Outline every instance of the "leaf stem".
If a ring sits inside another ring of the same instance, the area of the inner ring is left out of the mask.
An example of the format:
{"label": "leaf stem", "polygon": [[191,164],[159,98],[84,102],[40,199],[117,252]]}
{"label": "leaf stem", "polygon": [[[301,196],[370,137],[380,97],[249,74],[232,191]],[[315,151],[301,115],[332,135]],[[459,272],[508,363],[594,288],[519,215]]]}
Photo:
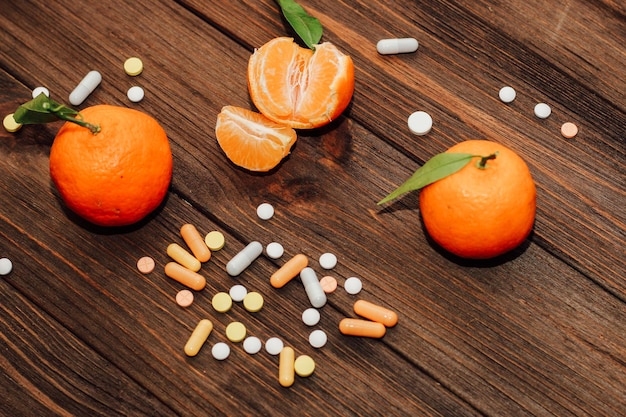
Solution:
{"label": "leaf stem", "polygon": [[477,167],[481,169],[485,169],[487,161],[490,160],[496,159],[498,152],[496,152],[487,156],[482,156],[480,160],[477,164]]}
{"label": "leaf stem", "polygon": [[[77,112],[68,113],[67,111],[68,107],[62,104],[52,102],[56,105],[53,106],[50,101],[42,103],[42,107],[50,112],[60,119],[66,121],[74,123],[78,125],[89,129],[94,135],[100,132],[101,129],[99,125],[95,125],[87,122],[82,119],[82,115]],[[75,114],[79,117],[73,117],[68,114]]]}

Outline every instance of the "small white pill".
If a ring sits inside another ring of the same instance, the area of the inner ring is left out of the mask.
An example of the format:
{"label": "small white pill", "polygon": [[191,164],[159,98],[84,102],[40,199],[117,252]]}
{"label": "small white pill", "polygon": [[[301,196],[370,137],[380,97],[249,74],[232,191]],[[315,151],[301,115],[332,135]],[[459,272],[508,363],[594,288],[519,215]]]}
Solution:
{"label": "small white pill", "polygon": [[415,52],[418,48],[418,41],[413,38],[395,38],[391,39],[383,39],[377,42],[377,49],[378,53],[385,55],[391,54],[406,53],[410,53]]}
{"label": "small white pill", "polygon": [[549,105],[545,103],[538,103],[534,108],[534,112],[536,116],[537,117],[543,119],[549,117],[551,113],[551,109]]}
{"label": "small white pill", "polygon": [[262,343],[260,339],[251,335],[244,340],[243,345],[244,350],[249,354],[254,354],[258,353],[261,349],[262,347]]}
{"label": "small white pill", "polygon": [[227,343],[222,342],[219,342],[214,345],[213,346],[211,352],[212,352],[212,356],[217,360],[225,360],[230,354],[230,348]]}
{"label": "small white pill", "polygon": [[251,242],[228,262],[226,266],[227,273],[232,276],[236,276],[243,272],[254,260],[260,256],[263,251],[263,247],[261,243],[257,241]]}
{"label": "small white pill", "polygon": [[276,337],[271,337],[266,341],[265,346],[266,351],[271,355],[279,355],[282,350],[284,346],[284,344],[282,340]]}
{"label": "small white pill", "polygon": [[408,126],[411,132],[417,135],[425,135],[431,130],[433,122],[432,117],[427,113],[423,111],[418,111],[411,114],[408,119]]}
{"label": "small white pill", "polygon": [[513,88],[509,86],[504,86],[506,87],[502,87],[499,91],[499,97],[502,102],[507,103],[511,103],[516,97],[516,92]]}
{"label": "small white pill", "polygon": [[233,286],[229,289],[229,294],[233,301],[238,302],[242,302],[247,294],[247,289],[242,285],[238,284]]}
{"label": "small white pill", "polygon": [[270,242],[266,247],[266,252],[269,257],[273,259],[277,259],[283,256],[284,252],[284,248],[283,247],[280,243],[276,242]]}
{"label": "small white pill", "polygon": [[345,289],[348,294],[354,295],[359,293],[362,289],[362,282],[359,278],[355,277],[350,277],[345,281],[344,286]]}
{"label": "small white pill", "polygon": [[311,332],[309,336],[309,344],[315,348],[320,348],[324,346],[327,342],[327,334],[322,330],[318,329]]}
{"label": "small white pill", "polygon": [[302,314],[302,321],[308,326],[313,326],[319,323],[321,317],[320,313],[317,309],[313,308],[307,308]]}
{"label": "small white pill", "polygon": [[326,270],[332,269],[336,266],[337,262],[337,256],[332,253],[325,253],[320,256],[319,260],[320,266],[324,269],[328,269]]}
{"label": "small white pill", "polygon": [[300,273],[300,277],[310,302],[313,307],[318,308],[323,307],[327,301],[327,297],[320,283],[316,273],[313,269],[309,267],[305,267]]}
{"label": "small white pill", "polygon": [[132,102],[140,102],[144,97],[144,93],[145,95],[143,88],[142,88],[138,86],[133,86],[128,89],[127,94],[128,99]]}
{"label": "small white pill", "polygon": [[72,105],[77,106],[83,103],[86,98],[90,95],[101,82],[102,78],[101,74],[97,71],[90,71],[80,82],[74,90],[70,93],[69,100]]}
{"label": "small white pill", "polygon": [[5,275],[9,274],[12,270],[12,262],[7,258],[0,258],[0,275]]}
{"label": "small white pill", "polygon": [[257,208],[257,214],[260,219],[264,220],[268,220],[272,218],[274,214],[274,208],[271,204],[267,203],[261,203]]}
{"label": "small white pill", "polygon": [[41,94],[43,93],[45,96],[49,97],[50,95],[49,91],[46,87],[40,86],[32,90],[32,97],[33,99],[37,97]]}

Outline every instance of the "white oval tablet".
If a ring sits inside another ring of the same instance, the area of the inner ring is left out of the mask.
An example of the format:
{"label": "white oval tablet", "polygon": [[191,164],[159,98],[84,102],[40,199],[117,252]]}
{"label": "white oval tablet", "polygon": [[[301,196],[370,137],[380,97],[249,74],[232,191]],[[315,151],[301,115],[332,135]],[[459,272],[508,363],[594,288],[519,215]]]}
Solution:
{"label": "white oval tablet", "polygon": [[273,259],[277,259],[283,256],[284,252],[284,248],[283,247],[280,243],[276,242],[270,242],[266,247],[266,252],[269,257]]}
{"label": "white oval tablet", "polygon": [[362,282],[359,278],[355,277],[350,277],[345,281],[344,286],[345,289],[348,294],[354,295],[359,293],[362,289]]}
{"label": "white oval tablet", "polygon": [[244,350],[249,354],[254,354],[258,353],[261,349],[262,347],[262,343],[260,339],[251,335],[244,340],[243,345]]}
{"label": "white oval tablet", "polygon": [[238,302],[242,302],[247,294],[247,289],[242,285],[238,284],[233,286],[229,289],[229,294],[233,301]]}
{"label": "white oval tablet", "polygon": [[5,275],[9,274],[12,270],[12,262],[7,258],[0,258],[0,275]]}
{"label": "white oval tablet", "polygon": [[284,346],[284,344],[282,340],[277,337],[271,337],[266,341],[265,346],[266,351],[271,355],[279,355],[282,350]]}
{"label": "white oval tablet", "polygon": [[504,86],[506,87],[502,87],[499,91],[499,97],[502,102],[507,103],[511,103],[516,97],[516,92],[513,88],[509,86]]}
{"label": "white oval tablet", "polygon": [[332,253],[325,253],[320,256],[319,260],[320,266],[324,269],[328,269],[326,270],[332,269],[336,266],[337,262],[337,256]]}
{"label": "white oval tablet", "polygon": [[127,94],[128,99],[132,102],[140,102],[144,97],[144,89],[138,86],[133,86],[128,89]]}
{"label": "white oval tablet", "polygon": [[551,112],[551,110],[550,106],[545,103],[539,103],[535,106],[534,111],[535,115],[539,118],[544,119],[550,116]]}
{"label": "white oval tablet", "polygon": [[322,330],[318,329],[310,333],[309,338],[309,343],[315,348],[320,348],[324,346],[327,342],[327,334]]}
{"label": "white oval tablet", "polygon": [[423,111],[418,111],[411,114],[408,119],[408,126],[411,132],[417,135],[425,135],[431,130],[433,122],[432,117],[427,113]]}
{"label": "white oval tablet", "polygon": [[413,38],[395,38],[391,39],[383,39],[377,42],[377,52],[383,55],[405,53],[410,53],[415,52],[418,48],[418,41]]}
{"label": "white oval tablet", "polygon": [[313,308],[307,308],[302,314],[302,321],[308,326],[313,326],[319,323],[321,316],[320,312],[317,309]]}
{"label": "white oval tablet", "polygon": [[272,218],[274,214],[274,208],[271,204],[267,203],[261,203],[257,208],[257,214],[260,219],[264,220],[268,220]]}
{"label": "white oval tablet", "polygon": [[211,351],[214,358],[218,360],[223,360],[227,358],[229,356],[230,352],[230,348],[227,343],[221,342],[219,342],[212,346],[212,351]]}

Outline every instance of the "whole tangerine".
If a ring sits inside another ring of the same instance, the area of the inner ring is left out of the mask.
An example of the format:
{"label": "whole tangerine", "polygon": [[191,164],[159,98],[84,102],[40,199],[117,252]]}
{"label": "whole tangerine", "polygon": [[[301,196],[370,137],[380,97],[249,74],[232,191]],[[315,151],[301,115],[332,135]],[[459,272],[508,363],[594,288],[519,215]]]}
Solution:
{"label": "whole tangerine", "polygon": [[463,258],[474,259],[489,259],[511,251],[522,243],[530,233],[534,223],[536,207],[536,187],[528,167],[522,158],[509,148],[495,142],[484,140],[468,140],[451,147],[446,152],[486,156],[495,154],[495,158],[488,160],[476,157],[460,170],[423,188],[419,197],[421,215],[425,228],[434,241],[449,252]]}
{"label": "whole tangerine", "polygon": [[50,170],[51,178],[68,208],[91,223],[102,226],[126,226],[140,221],[159,206],[167,193],[172,173],[172,156],[168,139],[164,130],[154,118],[140,111],[123,107],[107,105],[98,105],[81,110],[80,115],[84,121],[100,126],[100,131],[95,134],[90,130],[71,122],[66,122],[57,133],[50,151]]}

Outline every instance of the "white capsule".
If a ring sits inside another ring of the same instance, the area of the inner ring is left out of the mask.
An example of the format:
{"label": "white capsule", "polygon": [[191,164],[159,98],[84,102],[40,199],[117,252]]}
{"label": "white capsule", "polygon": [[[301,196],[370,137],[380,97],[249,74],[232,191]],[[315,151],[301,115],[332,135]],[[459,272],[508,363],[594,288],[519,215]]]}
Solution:
{"label": "white capsule", "polygon": [[377,49],[378,53],[385,55],[391,54],[406,53],[410,53],[415,52],[418,48],[418,41],[413,38],[396,38],[392,39],[384,39],[380,40],[377,44]]}
{"label": "white capsule", "polygon": [[69,97],[69,100],[72,105],[77,106],[83,103],[83,102],[95,89],[101,82],[102,78],[101,74],[97,71],[90,71],[80,82],[76,88],[72,91]]}
{"label": "white capsule", "polygon": [[257,241],[254,241],[250,243],[230,260],[226,266],[227,273],[232,276],[236,276],[243,272],[254,260],[260,256],[263,251],[263,247],[261,243]]}
{"label": "white capsule", "polygon": [[327,300],[326,294],[323,289],[317,277],[317,275],[313,269],[309,267],[305,267],[300,273],[300,277],[310,302],[313,307],[319,308],[325,305]]}

